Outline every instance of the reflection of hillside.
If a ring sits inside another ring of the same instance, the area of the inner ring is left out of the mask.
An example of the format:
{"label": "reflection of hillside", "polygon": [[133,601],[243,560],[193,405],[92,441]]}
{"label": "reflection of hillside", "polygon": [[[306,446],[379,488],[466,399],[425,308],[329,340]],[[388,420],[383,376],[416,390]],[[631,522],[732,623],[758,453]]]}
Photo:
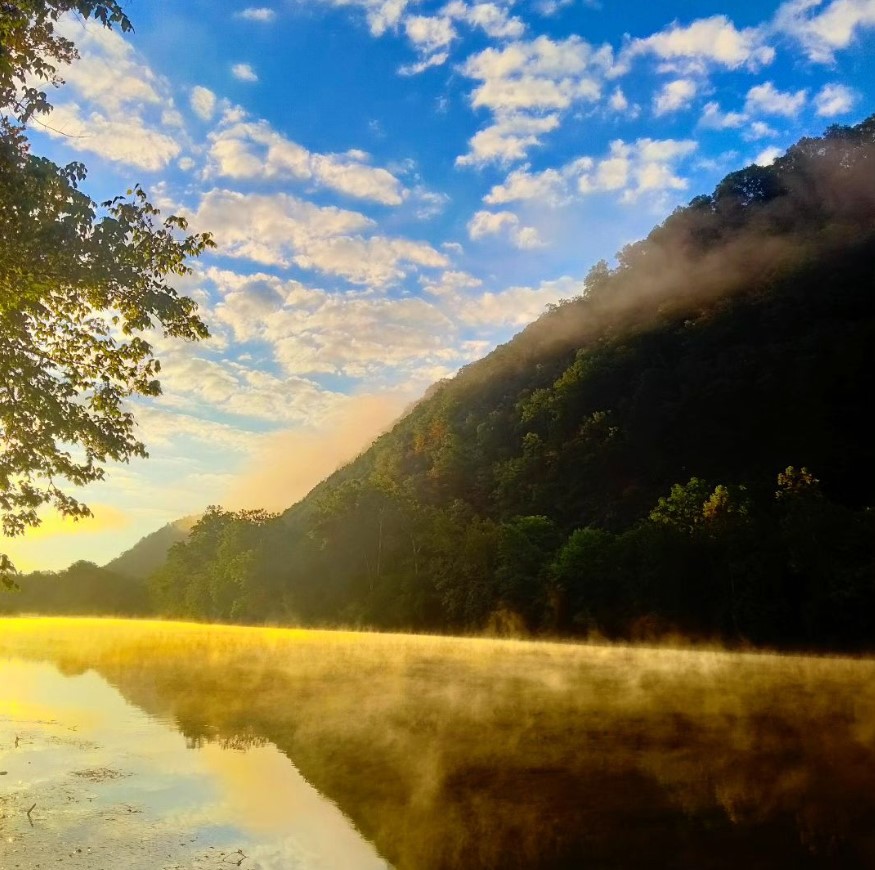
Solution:
{"label": "reflection of hillside", "polygon": [[131,701],[154,715],[172,716],[193,744],[214,739],[243,748],[267,739],[278,746],[317,788],[332,799],[398,868],[875,866],[875,666],[870,662],[599,648],[488,641],[235,629],[110,622],[89,630],[90,645],[84,648],[75,623],[55,623],[28,638],[0,629],[0,647],[52,658],[70,668],[92,665]]}

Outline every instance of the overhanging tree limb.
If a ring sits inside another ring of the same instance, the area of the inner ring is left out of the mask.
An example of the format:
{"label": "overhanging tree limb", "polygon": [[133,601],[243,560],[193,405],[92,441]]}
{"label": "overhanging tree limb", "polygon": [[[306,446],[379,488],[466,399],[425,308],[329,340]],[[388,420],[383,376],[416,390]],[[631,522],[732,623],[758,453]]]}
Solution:
{"label": "overhanging tree limb", "polygon": [[[115,0],[22,0],[0,3],[0,525],[5,535],[16,535],[39,522],[38,510],[46,504],[73,518],[90,515],[87,506],[65,490],[103,479],[105,464],[146,455],[145,447],[134,435],[135,420],[125,401],[133,395],[158,396],[160,365],[145,335],[156,328],[168,336],[195,341],[209,336],[194,301],[178,294],[170,282],[191,272],[189,261],[214,245],[208,233],[188,235],[184,218],[162,217],[139,186],[107,202],[97,203],[79,188],[87,173],[80,162],[61,167],[32,153],[26,127],[33,117],[51,110],[45,93],[32,86],[34,79],[58,86],[58,67],[78,57],[73,43],[55,33],[59,17],[70,12],[128,32],[133,28]],[[13,566],[0,554],[0,584],[10,585]]]}

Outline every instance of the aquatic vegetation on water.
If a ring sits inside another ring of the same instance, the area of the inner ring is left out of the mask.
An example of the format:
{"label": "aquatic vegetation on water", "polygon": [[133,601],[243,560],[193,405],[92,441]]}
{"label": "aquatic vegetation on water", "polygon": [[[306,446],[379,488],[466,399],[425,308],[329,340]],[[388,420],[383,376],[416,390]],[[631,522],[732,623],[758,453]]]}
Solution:
{"label": "aquatic vegetation on water", "polygon": [[192,744],[276,745],[321,792],[333,800],[389,861],[399,868],[873,866],[875,858],[875,663],[864,660],[474,639],[192,625],[179,623],[36,619],[0,621],[0,654],[54,661],[66,674],[97,670],[133,704],[154,715],[171,716]]}

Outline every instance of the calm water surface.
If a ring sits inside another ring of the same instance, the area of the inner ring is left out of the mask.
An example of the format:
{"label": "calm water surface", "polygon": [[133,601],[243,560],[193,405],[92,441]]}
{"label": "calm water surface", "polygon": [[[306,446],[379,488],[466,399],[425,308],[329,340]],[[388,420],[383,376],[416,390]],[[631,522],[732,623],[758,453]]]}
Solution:
{"label": "calm water surface", "polygon": [[131,705],[96,672],[67,676],[51,664],[0,658],[0,867],[7,869],[57,866],[130,870],[187,867],[240,867],[244,870],[376,869],[388,867],[372,846],[361,837],[337,807],[306,782],[288,758],[267,741],[195,741],[180,734],[171,719],[150,715]]}
{"label": "calm water surface", "polygon": [[404,870],[740,870],[875,868],[875,661],[683,649],[665,649],[218,626],[143,621],[0,618],[0,773],[0,870],[217,870],[237,866],[245,870],[351,870],[392,866]]}

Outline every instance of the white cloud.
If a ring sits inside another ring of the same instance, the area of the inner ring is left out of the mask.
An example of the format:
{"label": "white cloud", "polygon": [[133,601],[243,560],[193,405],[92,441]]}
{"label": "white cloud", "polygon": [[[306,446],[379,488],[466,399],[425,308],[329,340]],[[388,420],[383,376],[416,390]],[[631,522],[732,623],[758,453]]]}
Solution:
{"label": "white cloud", "polygon": [[495,212],[477,211],[468,224],[469,237],[474,240],[480,239],[487,235],[496,235],[508,228],[518,225],[520,219],[514,214],[507,211]]}
{"label": "white cloud", "polygon": [[616,112],[621,113],[626,112],[629,108],[630,104],[625,94],[620,86],[617,86],[612,93],[609,102],[610,108]]}
{"label": "white cloud", "polygon": [[[644,195],[658,194],[666,191],[687,189],[687,180],[677,175],[677,165],[696,151],[697,143],[692,140],[657,140],[642,138],[630,144],[618,139],[611,143],[608,153],[602,157],[581,156],[560,167],[532,173],[527,165],[510,172],[503,183],[494,186],[483,199],[486,204],[499,205],[517,201],[528,201],[538,205],[558,207],[568,203],[576,196],[584,196],[594,193],[617,192],[622,202],[632,202]],[[510,212],[478,212],[476,228],[481,233],[492,225],[490,221],[509,222]]]}
{"label": "white cloud", "polygon": [[390,298],[352,293],[333,293],[263,274],[244,276],[221,270],[210,270],[206,276],[218,289],[224,300],[215,308],[215,319],[231,329],[237,341],[260,341],[269,346],[273,357],[288,377],[319,373],[336,373],[357,378],[374,375],[401,366],[435,365],[454,356],[447,346],[456,331],[449,316],[427,300],[413,297]]}
{"label": "white cloud", "polygon": [[642,138],[631,144],[618,139],[611,143],[608,155],[600,159],[576,161],[581,170],[577,182],[578,190],[583,194],[602,192],[618,192],[622,202],[634,202],[645,194],[685,190],[689,182],[676,173],[676,164],[696,151],[697,143],[692,140],[657,140]]}
{"label": "white cloud", "polygon": [[692,79],[682,78],[666,83],[658,94],[654,95],[653,110],[655,115],[660,116],[678,111],[688,107],[698,91],[698,83]]}
{"label": "white cloud", "polygon": [[808,58],[813,62],[830,63],[834,61],[836,51],[846,48],[853,42],[860,30],[875,27],[875,0],[833,0],[825,5],[822,0],[791,0],[781,6],[774,18],[773,27],[777,33],[790,36],[800,43]]}
{"label": "white cloud", "polygon": [[384,286],[402,278],[415,267],[434,268],[445,267],[448,262],[446,257],[426,243],[399,238],[390,238],[379,236],[368,238],[342,236],[329,238],[316,244],[311,244],[295,258],[296,264],[302,267],[340,276],[353,283],[374,286]]}
{"label": "white cloud", "polygon": [[747,141],[755,141],[761,139],[774,137],[778,135],[776,130],[766,123],[761,121],[754,121],[749,124],[741,136]]}
{"label": "white cloud", "polygon": [[321,0],[329,5],[337,7],[357,7],[362,9],[365,13],[371,34],[376,37],[382,36],[386,31],[397,28],[403,17],[408,5],[408,0]]}
{"label": "white cloud", "polygon": [[57,25],[61,35],[74,41],[81,57],[60,71],[66,86],[84,98],[100,106],[107,114],[113,114],[152,105],[166,106],[170,100],[168,82],[155,74],[123,36],[92,21],[82,22],[76,19],[65,18]]}
{"label": "white cloud", "polygon": [[469,237],[473,240],[478,240],[488,236],[502,236],[507,238],[514,247],[521,249],[534,249],[545,245],[534,227],[521,226],[518,216],[508,211],[491,212],[482,210],[475,213],[468,225]]}
{"label": "white cloud", "polygon": [[842,84],[835,83],[826,85],[814,96],[814,102],[818,116],[824,117],[833,117],[850,112],[856,103],[859,95],[852,89]]}
{"label": "white cloud", "polygon": [[471,93],[471,106],[489,110],[493,116],[493,123],[477,133],[469,142],[469,152],[456,160],[459,165],[480,165],[490,162],[507,162],[524,158],[529,149],[540,143],[542,136],[559,125],[560,113],[579,103],[594,103],[600,99],[603,80],[614,59],[609,45],[596,48],[576,35],[557,42],[540,35],[531,41],[515,41],[501,48],[490,47],[470,57],[461,68],[464,75],[481,83]]}
{"label": "white cloud", "polygon": [[567,199],[567,177],[561,172],[553,168],[535,173],[531,172],[528,164],[510,172],[502,184],[495,185],[483,199],[486,204],[498,205],[516,201],[532,200],[552,206],[559,205]]}
{"label": "white cloud", "polygon": [[561,41],[554,41],[544,35],[533,40],[513,42],[501,49],[488,48],[468,59],[461,70],[468,77],[482,82],[472,93],[472,106],[489,108],[492,112],[527,110],[547,111],[566,108],[578,101],[594,101],[600,97],[602,76],[610,68],[613,56],[609,46],[597,49],[576,35]]}
{"label": "white cloud", "polygon": [[443,64],[449,57],[448,48],[458,35],[453,23],[459,23],[483,30],[489,38],[498,40],[522,37],[525,31],[525,25],[519,18],[509,16],[507,9],[492,2],[469,4],[461,0],[450,0],[437,15],[408,15],[403,21],[406,36],[420,55],[420,61],[401,67],[401,73],[407,75],[417,74],[431,67]]}
{"label": "white cloud", "polygon": [[416,48],[424,53],[431,54],[449,45],[456,36],[451,19],[447,17],[409,16],[404,21],[406,35]]}
{"label": "white cloud", "polygon": [[457,165],[481,165],[491,162],[505,163],[524,158],[530,148],[540,143],[541,137],[559,126],[559,117],[555,114],[539,117],[535,117],[511,113],[505,116],[499,116],[496,122],[475,134],[469,142],[469,152],[456,158]]}
{"label": "white cloud", "polygon": [[807,91],[803,89],[795,92],[783,92],[776,89],[772,82],[767,82],[753,87],[748,91],[745,103],[745,112],[749,117],[759,114],[779,115],[791,118],[795,117],[804,106],[807,98]]}
{"label": "white cloud", "polygon": [[241,122],[218,128],[211,136],[209,172],[231,178],[246,179],[294,179],[314,182],[353,197],[371,200],[387,205],[398,205],[404,200],[404,190],[398,179],[386,169],[373,167],[364,162],[368,156],[362,152],[342,154],[321,154],[311,152],[303,146],[281,135],[266,122]]}
{"label": "white cloud", "polygon": [[728,69],[746,68],[755,70],[772,62],[775,54],[774,49],[766,43],[765,33],[759,28],[737,29],[732,21],[724,15],[716,15],[709,18],[699,19],[686,26],[676,22],[663,30],[646,38],[630,40],[622,51],[617,71],[625,71],[636,56],[652,54],[673,68],[703,71],[709,66],[721,66]]}
{"label": "white cloud", "polygon": [[445,7],[445,12],[456,18],[464,21],[470,25],[482,29],[490,38],[497,39],[519,38],[525,33],[525,25],[519,18],[509,16],[506,8],[491,2],[477,3],[469,6],[459,0],[455,0]]}
{"label": "white cloud", "polygon": [[722,130],[723,129],[731,129],[743,126],[747,120],[746,114],[742,112],[723,112],[717,102],[710,102],[705,105],[699,124],[705,128]]}
{"label": "white cloud", "polygon": [[234,77],[240,81],[252,83],[258,81],[258,77],[255,71],[251,65],[247,63],[237,63],[231,66],[231,72]]}
{"label": "white cloud", "polygon": [[366,238],[360,235],[374,228],[374,222],[362,214],[333,207],[321,207],[286,194],[256,195],[216,189],[204,195],[197,210],[190,214],[194,224],[212,231],[225,256],[244,258],[264,264],[288,267],[293,265],[340,277],[352,283],[373,286],[385,286],[418,268],[440,268],[447,264],[446,257],[427,244],[406,239],[377,236]]}
{"label": "white cloud", "polygon": [[65,17],[57,23],[59,35],[75,41],[81,57],[71,65],[62,67],[59,72],[66,85],[44,130],[47,135],[62,139],[68,147],[93,153],[103,158],[149,171],[159,171],[180,153],[179,130],[182,119],[174,104],[169,82],[155,73],[123,36],[94,22]]}
{"label": "white cloud", "polygon": [[105,115],[98,111],[89,112],[75,103],[64,103],[55,107],[51,116],[51,126],[46,127],[44,131],[49,136],[62,139],[79,150],[87,151],[109,160],[154,172],[161,170],[181,152],[181,146],[172,136],[150,127],[140,117],[118,118]]}
{"label": "white cloud", "polygon": [[803,89],[793,92],[783,92],[777,89],[771,81],[751,87],[747,93],[743,111],[735,112],[723,112],[717,102],[710,102],[705,105],[699,124],[705,128],[721,130],[726,129],[744,128],[743,137],[749,141],[776,135],[776,131],[757,117],[761,115],[781,116],[794,119],[803,108],[807,100],[807,91]]}
{"label": "white cloud", "polygon": [[777,147],[772,146],[765,149],[757,155],[753,162],[758,165],[763,166],[770,166],[779,157],[784,153],[782,149]]}
{"label": "white cloud", "polygon": [[276,16],[275,12],[272,8],[266,7],[249,7],[236,14],[237,17],[247,20],[264,23],[270,22],[274,20]]}
{"label": "white cloud", "polygon": [[212,119],[217,103],[216,95],[210,90],[205,87],[197,85],[193,88],[190,95],[190,104],[192,109],[199,118],[206,121]]}
{"label": "white cloud", "polygon": [[213,232],[225,256],[245,258],[266,264],[286,266],[293,265],[296,253],[330,238],[369,229],[374,225],[370,219],[359,213],[332,207],[320,207],[286,194],[262,195],[248,195],[228,190],[215,189],[204,194],[196,211],[192,212],[192,219],[198,226]]}

